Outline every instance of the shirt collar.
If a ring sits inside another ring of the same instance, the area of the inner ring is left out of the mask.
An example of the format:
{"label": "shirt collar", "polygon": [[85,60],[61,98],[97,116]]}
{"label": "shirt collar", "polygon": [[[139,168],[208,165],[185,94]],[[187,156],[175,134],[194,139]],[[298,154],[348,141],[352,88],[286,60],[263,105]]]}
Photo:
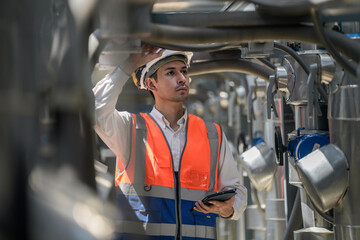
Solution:
{"label": "shirt collar", "polygon": [[[155,105],[150,113],[150,114],[162,129],[169,128],[170,128],[171,130],[169,121],[165,118],[163,114],[156,109],[155,107]],[[180,125],[180,129],[185,132],[185,128],[183,127],[185,124],[187,120],[188,115],[187,108],[185,107],[183,107],[184,111],[184,115],[177,121],[178,125]]]}

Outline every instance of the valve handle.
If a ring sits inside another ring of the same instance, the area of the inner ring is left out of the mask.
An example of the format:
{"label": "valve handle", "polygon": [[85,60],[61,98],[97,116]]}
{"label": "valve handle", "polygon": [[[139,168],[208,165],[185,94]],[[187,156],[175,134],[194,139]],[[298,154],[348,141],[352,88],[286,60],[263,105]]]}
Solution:
{"label": "valve handle", "polygon": [[282,166],[284,165],[284,159],[283,154],[286,152],[287,148],[283,145],[282,140],[281,134],[281,130],[279,126],[276,126],[275,129],[275,144],[276,160],[277,165]]}

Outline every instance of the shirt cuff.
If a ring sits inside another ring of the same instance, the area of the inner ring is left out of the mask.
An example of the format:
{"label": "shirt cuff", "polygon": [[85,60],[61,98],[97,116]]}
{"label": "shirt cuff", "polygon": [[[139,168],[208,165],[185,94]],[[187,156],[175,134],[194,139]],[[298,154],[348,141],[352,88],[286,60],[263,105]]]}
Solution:
{"label": "shirt cuff", "polygon": [[233,216],[235,211],[233,207],[232,209],[233,211],[232,212],[229,216],[225,217],[224,217],[220,215],[221,218],[226,219],[231,219]]}
{"label": "shirt cuff", "polygon": [[127,80],[128,80],[130,76],[126,73],[118,66],[114,69],[114,70],[107,75],[108,78],[110,78],[114,85],[117,85],[122,88],[125,84]]}
{"label": "shirt cuff", "polygon": [[231,219],[234,220],[238,220],[244,212],[247,206],[247,190],[243,185],[241,188],[237,190],[237,195],[235,196],[235,200],[233,205],[234,211],[234,213]]}

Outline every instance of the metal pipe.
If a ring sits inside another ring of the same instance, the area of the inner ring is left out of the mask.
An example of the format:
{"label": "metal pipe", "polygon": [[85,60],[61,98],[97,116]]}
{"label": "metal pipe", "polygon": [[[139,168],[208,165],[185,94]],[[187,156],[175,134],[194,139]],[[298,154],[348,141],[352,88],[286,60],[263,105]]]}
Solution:
{"label": "metal pipe", "polygon": [[334,218],[326,213],[323,212],[316,206],[308,195],[306,195],[308,200],[311,204],[311,205],[321,217],[329,223],[332,224],[334,224]]}
{"label": "metal pipe", "polygon": [[275,73],[268,68],[258,64],[245,60],[240,59],[236,61],[222,60],[208,61],[210,62],[193,63],[189,70],[189,75],[192,76],[210,73],[227,72],[239,72],[253,75],[263,79],[269,82],[269,76]]}
{"label": "metal pipe", "polygon": [[[318,37],[313,27],[304,25],[276,26],[230,28],[223,28],[219,29],[215,28],[198,28],[158,24],[150,24],[150,36],[140,38],[144,41],[150,42],[154,44],[173,44],[175,45],[182,44],[183,50],[186,50],[186,47],[194,47],[193,44],[209,44],[220,43],[235,44],[259,41],[287,40],[313,43],[322,45],[323,43]],[[360,44],[344,35],[338,32],[326,29],[324,30],[329,38],[341,53],[356,61],[360,61]]]}
{"label": "metal pipe", "polygon": [[228,48],[234,48],[234,46],[231,46],[227,44],[196,44],[192,45],[180,44],[174,44],[160,43],[148,42],[142,41],[150,45],[155,45],[162,48],[175,50],[182,51],[210,52],[224,50]]}
{"label": "metal pipe", "polygon": [[308,42],[313,42],[315,41],[320,42],[316,36],[314,28],[309,26],[301,25],[277,26],[251,27],[225,28],[199,28],[159,24],[151,24],[150,26],[151,36],[142,38],[141,40],[153,42],[179,44],[200,44],[221,43],[225,42],[230,43],[246,43],[250,41],[265,41],[277,39],[280,40],[294,40]]}
{"label": "metal pipe", "polygon": [[311,9],[311,15],[314,23],[314,27],[316,31],[318,38],[322,41],[324,46],[331,54],[338,63],[346,70],[352,74],[352,75],[357,76],[360,74],[358,69],[356,65],[352,62],[345,58],[341,55],[339,53],[331,41],[326,34],[322,25],[322,15],[321,11],[315,10],[316,9]]}
{"label": "metal pipe", "polygon": [[255,60],[257,60],[266,66],[273,70],[277,69],[276,68],[276,66],[268,60],[264,58],[258,58]]}
{"label": "metal pipe", "polygon": [[309,67],[301,57],[291,48],[285,45],[281,44],[277,42],[274,42],[274,48],[278,49],[287,53],[291,56],[297,61],[307,74],[311,73],[310,72],[310,68]]}
{"label": "metal pipe", "polygon": [[339,51],[348,57],[358,62],[360,61],[360,46],[359,42],[352,40],[346,36],[338,32],[327,29],[324,29],[326,36],[330,39],[334,46],[336,46]]}
{"label": "metal pipe", "polygon": [[301,203],[300,192],[298,188],[296,195],[290,217],[285,231],[283,236],[283,240],[290,240],[294,239],[293,231],[294,231],[301,228],[302,224],[302,220]]}
{"label": "metal pipe", "polygon": [[290,16],[292,17],[284,16],[264,15],[257,11],[235,11],[231,12],[227,11],[228,12],[174,12],[169,13],[159,12],[152,12],[152,22],[154,23],[161,24],[165,23],[170,25],[187,26],[210,27],[223,27],[230,26],[234,27],[257,26],[291,25],[296,24],[303,22],[311,22],[311,18],[309,14],[301,16]]}
{"label": "metal pipe", "polygon": [[311,4],[308,0],[288,1],[282,1],[276,2],[278,1],[257,0],[248,0],[246,1],[263,7],[265,7],[271,9],[271,8],[275,8],[278,10],[282,10],[292,8],[297,8],[302,7],[300,8],[305,8],[310,9],[308,8],[312,5]]}

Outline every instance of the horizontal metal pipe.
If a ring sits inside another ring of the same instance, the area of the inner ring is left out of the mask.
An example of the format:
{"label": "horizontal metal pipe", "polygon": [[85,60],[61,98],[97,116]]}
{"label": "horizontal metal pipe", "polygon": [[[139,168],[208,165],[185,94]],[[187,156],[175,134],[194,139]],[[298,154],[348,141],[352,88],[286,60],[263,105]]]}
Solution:
{"label": "horizontal metal pipe", "polygon": [[304,8],[308,9],[313,5],[308,0],[288,1],[277,1],[257,0],[246,0],[246,1],[263,7],[270,8],[268,9],[274,8],[278,10],[287,10],[291,8]]}
{"label": "horizontal metal pipe", "polygon": [[290,25],[297,24],[301,22],[311,22],[311,18],[309,15],[285,17],[273,16],[262,14],[256,11],[236,11],[234,12],[185,12],[175,12],[168,13],[164,12],[156,13],[158,12],[152,13],[152,22],[155,23],[162,24],[188,26],[209,27],[238,26],[236,27],[253,26],[259,26]]}
{"label": "horizontal metal pipe", "polygon": [[201,44],[224,43],[245,43],[253,41],[271,41],[275,39],[278,40],[295,40],[299,41],[320,43],[313,27],[301,25],[279,26],[254,27],[228,28],[202,28],[157,24],[151,24],[150,27],[151,36],[142,38],[142,40],[153,42],[172,44]]}
{"label": "horizontal metal pipe", "polygon": [[265,80],[269,82],[269,76],[275,73],[268,68],[262,65],[258,64],[245,60],[229,61],[231,60],[217,60],[215,61],[204,62],[198,63],[193,63],[189,69],[189,75],[192,76],[206,74],[210,73],[229,72],[237,72],[249,74],[256,76]]}
{"label": "horizontal metal pipe", "polygon": [[[277,26],[255,27],[227,28],[199,28],[178,26],[157,24],[150,24],[150,29],[151,35],[148,37],[143,37],[142,40],[156,44],[172,44],[176,45],[181,44],[183,48],[187,47],[183,44],[211,44],[218,43],[235,44],[251,42],[255,42],[279,40],[290,40],[294,41],[314,43],[320,45],[324,45],[318,37],[313,27],[304,25]],[[352,40],[343,34],[330,30],[324,29],[327,35],[340,52],[357,61],[360,61],[360,44]],[[189,47],[195,47],[193,46],[189,45]]]}
{"label": "horizontal metal pipe", "polygon": [[266,14],[271,15],[281,16],[283,15],[290,16],[294,16],[306,14],[308,13],[310,8],[315,5],[316,4],[314,4],[307,0],[287,1],[278,1],[258,0],[248,0],[246,1],[255,4],[259,10],[264,11]]}
{"label": "horizontal metal pipe", "polygon": [[217,43],[218,44],[194,44],[190,45],[186,44],[177,44],[159,43],[148,42],[142,41],[150,45],[156,45],[157,47],[175,50],[182,51],[204,52],[211,52],[224,50],[228,49],[232,49],[235,47],[230,45]]}

